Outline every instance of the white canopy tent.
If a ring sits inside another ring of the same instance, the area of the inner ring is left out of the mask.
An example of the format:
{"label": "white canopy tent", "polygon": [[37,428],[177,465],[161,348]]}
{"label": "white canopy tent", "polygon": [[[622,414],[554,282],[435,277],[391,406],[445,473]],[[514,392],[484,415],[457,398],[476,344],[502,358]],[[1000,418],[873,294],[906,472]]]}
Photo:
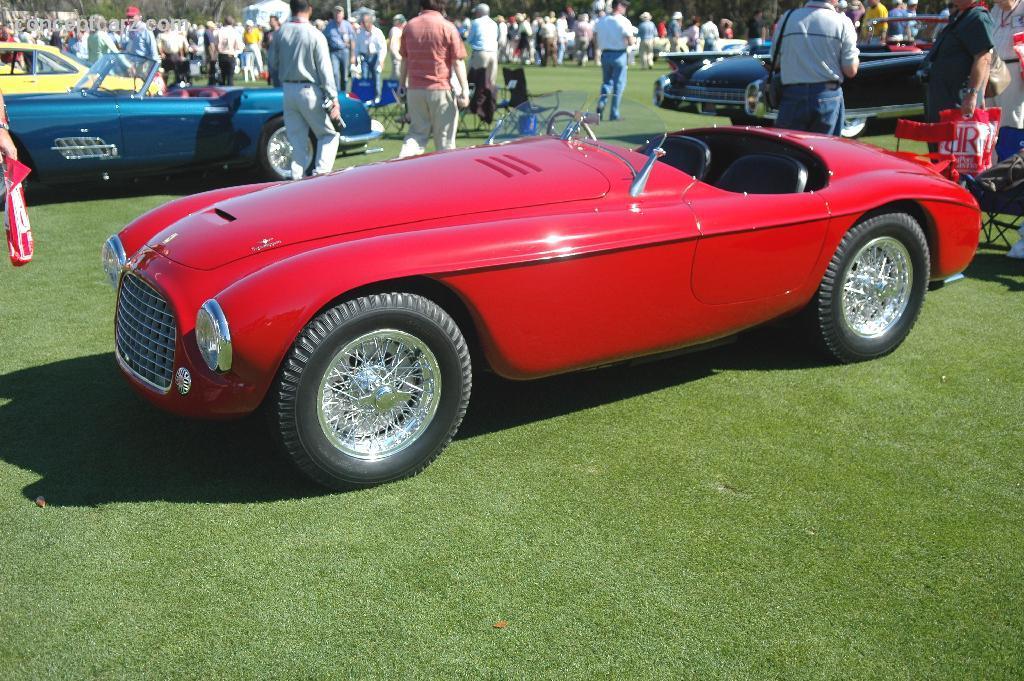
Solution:
{"label": "white canopy tent", "polygon": [[276,16],[283,22],[289,18],[290,14],[290,8],[289,3],[282,0],[262,0],[264,1],[247,6],[244,11],[244,21],[251,20],[258,25],[264,27],[269,27],[269,20],[271,16]]}

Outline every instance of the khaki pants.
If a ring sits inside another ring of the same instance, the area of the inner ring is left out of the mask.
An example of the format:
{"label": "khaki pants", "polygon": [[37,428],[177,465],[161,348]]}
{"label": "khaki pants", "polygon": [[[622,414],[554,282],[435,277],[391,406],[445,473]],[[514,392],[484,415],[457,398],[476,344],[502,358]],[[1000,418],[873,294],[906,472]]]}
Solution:
{"label": "khaki pants", "polygon": [[286,135],[292,147],[292,159],[291,170],[293,179],[301,179],[311,162],[310,154],[314,151],[309,144],[310,132],[316,140],[314,174],[325,174],[332,170],[339,146],[339,136],[328,115],[321,106],[325,95],[320,88],[310,83],[287,83],[283,84],[283,117]]}
{"label": "khaki pants", "polygon": [[482,68],[486,70],[487,78],[487,87],[493,91],[496,87],[498,70],[497,52],[475,51],[470,55],[469,68]]}
{"label": "khaki pants", "polygon": [[455,140],[458,118],[458,109],[452,90],[409,89],[407,93],[407,105],[410,122],[409,130],[399,154],[399,158],[423,154],[428,140],[433,138],[436,150],[455,149]]}
{"label": "khaki pants", "polygon": [[640,41],[639,48],[639,53],[641,65],[649,69],[653,69],[654,53],[654,39],[646,39]]}

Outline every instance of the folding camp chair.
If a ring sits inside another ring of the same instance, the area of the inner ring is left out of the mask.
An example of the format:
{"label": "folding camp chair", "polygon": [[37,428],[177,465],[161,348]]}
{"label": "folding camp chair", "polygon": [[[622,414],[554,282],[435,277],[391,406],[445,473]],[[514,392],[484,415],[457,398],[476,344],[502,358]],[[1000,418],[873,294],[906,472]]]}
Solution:
{"label": "folding camp chair", "polygon": [[[994,191],[979,182],[977,178],[965,176],[965,186],[976,198],[983,213],[982,224],[982,244],[1011,246],[1010,233],[1019,230],[1024,223],[1024,184],[1020,184],[1001,191]],[[1003,161],[1016,154],[1024,152],[1024,130],[1008,127],[1001,127],[995,150],[999,160]]]}
{"label": "folding camp chair", "polygon": [[393,127],[400,133],[406,124],[406,113],[405,102],[399,95],[399,83],[397,79],[384,79],[382,83],[382,89],[379,99],[372,105],[371,110],[386,128]]}
{"label": "folding camp chair", "polygon": [[955,166],[955,158],[950,154],[944,154],[936,152],[924,152],[920,153],[900,151],[900,142],[904,140],[923,142],[935,144],[954,140],[956,133],[955,125],[951,122],[925,123],[903,119],[898,119],[894,135],[897,140],[896,154],[914,160],[931,160],[935,165],[935,171],[955,182],[959,180],[959,174]]}
{"label": "folding camp chair", "polygon": [[376,102],[378,98],[376,91],[376,81],[372,78],[353,78],[352,81],[351,93],[357,97],[368,106]]}
{"label": "folding camp chair", "polygon": [[405,104],[398,95],[399,81],[391,79],[382,81],[380,94],[376,94],[376,83],[374,78],[352,78],[352,84],[351,93],[363,102],[371,116],[379,120],[386,128],[390,124],[395,126],[399,133],[404,128],[406,111]]}
{"label": "folding camp chair", "polygon": [[498,108],[504,108],[513,109],[529,100],[525,72],[524,68],[511,68],[505,67],[502,69],[505,86],[499,95],[497,105]]}

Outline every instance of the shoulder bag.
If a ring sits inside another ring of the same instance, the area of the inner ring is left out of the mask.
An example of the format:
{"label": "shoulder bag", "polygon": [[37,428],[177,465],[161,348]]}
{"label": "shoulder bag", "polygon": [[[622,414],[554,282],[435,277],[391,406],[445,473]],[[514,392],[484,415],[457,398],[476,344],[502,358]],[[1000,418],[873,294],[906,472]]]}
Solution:
{"label": "shoulder bag", "polygon": [[781,104],[782,96],[781,61],[780,63],[781,50],[786,24],[792,13],[791,9],[784,17],[778,40],[772,47],[771,69],[766,79],[765,96],[766,103],[769,108],[777,110]]}

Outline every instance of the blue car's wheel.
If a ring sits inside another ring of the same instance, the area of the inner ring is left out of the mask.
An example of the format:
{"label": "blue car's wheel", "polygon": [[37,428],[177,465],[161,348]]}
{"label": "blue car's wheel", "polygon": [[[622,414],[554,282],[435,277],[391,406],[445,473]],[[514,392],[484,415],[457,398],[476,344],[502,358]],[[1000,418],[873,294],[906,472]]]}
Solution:
{"label": "blue car's wheel", "polygon": [[[292,146],[287,137],[282,116],[270,121],[264,128],[260,143],[259,154],[260,166],[267,179],[274,180],[291,180]],[[314,140],[310,136],[307,157],[313,159]]]}

